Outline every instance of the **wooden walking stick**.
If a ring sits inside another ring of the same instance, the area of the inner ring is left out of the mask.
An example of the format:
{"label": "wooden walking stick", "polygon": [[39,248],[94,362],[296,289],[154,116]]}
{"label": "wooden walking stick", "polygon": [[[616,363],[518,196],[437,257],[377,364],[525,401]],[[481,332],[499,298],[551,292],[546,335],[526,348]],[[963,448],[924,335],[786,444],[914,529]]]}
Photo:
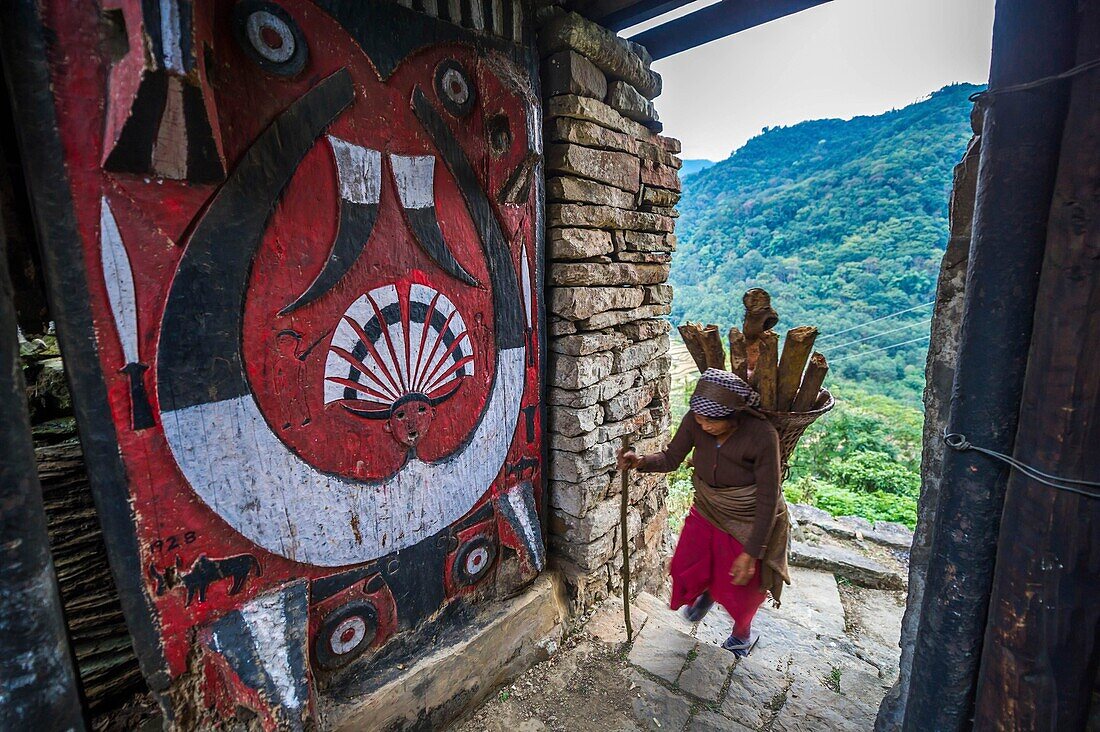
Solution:
{"label": "wooden walking stick", "polygon": [[[628,512],[629,508],[629,468],[624,468],[622,472],[621,503],[620,519],[621,523],[621,539],[623,559],[622,570],[624,617],[627,643],[631,643],[633,634],[630,616],[630,582]],[[631,447],[625,434],[622,438],[622,450],[625,454]]]}

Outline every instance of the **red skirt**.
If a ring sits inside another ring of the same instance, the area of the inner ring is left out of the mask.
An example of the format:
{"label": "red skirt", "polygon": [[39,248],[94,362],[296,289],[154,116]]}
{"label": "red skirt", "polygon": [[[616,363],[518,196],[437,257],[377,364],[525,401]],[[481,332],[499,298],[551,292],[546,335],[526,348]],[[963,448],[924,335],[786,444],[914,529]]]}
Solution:
{"label": "red skirt", "polygon": [[734,621],[734,632],[739,638],[748,639],[753,618],[766,597],[766,593],[760,589],[760,561],[756,560],[756,572],[746,586],[734,585],[729,574],[733,562],[743,551],[743,545],[732,536],[713,525],[692,506],[687,517],[670,566],[673,587],[670,605],[673,610],[692,604],[704,591],[709,591],[713,599],[724,607]]}

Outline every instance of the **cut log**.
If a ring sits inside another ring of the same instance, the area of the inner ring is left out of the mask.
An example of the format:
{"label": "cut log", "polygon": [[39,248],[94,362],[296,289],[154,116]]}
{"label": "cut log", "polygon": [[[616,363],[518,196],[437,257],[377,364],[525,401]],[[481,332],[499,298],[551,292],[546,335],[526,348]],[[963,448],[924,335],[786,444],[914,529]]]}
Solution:
{"label": "cut log", "polygon": [[781,359],[778,366],[777,407],[780,411],[789,411],[802,381],[802,375],[805,368],[818,332],[817,328],[812,326],[801,326],[789,330],[786,336]]}
{"label": "cut log", "polygon": [[742,330],[746,345],[747,369],[753,371],[759,358],[760,346],[759,340],[762,333],[771,329],[778,321],[778,315],[771,305],[771,298],[768,292],[760,288],[754,288],[747,291],[743,296],[745,311]]}
{"label": "cut log", "polygon": [[747,291],[742,298],[745,309],[745,315],[742,331],[749,342],[755,341],[762,333],[774,327],[778,322],[778,316],[771,304],[771,296],[767,291],[760,288],[754,288]]}
{"label": "cut log", "polygon": [[757,342],[759,347],[758,357],[753,375],[756,388],[761,395],[761,408],[768,410],[776,411],[777,399],[778,353],[778,335],[771,331],[761,333]]}
{"label": "cut log", "polygon": [[745,337],[740,330],[735,327],[729,330],[728,336],[730,360],[730,371],[738,375],[747,382],[748,380],[748,357]]}
{"label": "cut log", "polygon": [[678,327],[679,332],[689,353],[692,357],[701,374],[707,367],[707,359],[706,350],[703,343],[702,327],[699,324],[688,321]]}
{"label": "cut log", "polygon": [[678,328],[682,338],[698,369],[702,372],[708,368],[725,369],[725,353],[717,326],[712,324],[705,326],[688,321]]}
{"label": "cut log", "polygon": [[702,341],[706,359],[707,367],[721,370],[725,370],[725,353],[718,327],[717,325],[709,324],[702,331]]}
{"label": "cut log", "polygon": [[794,400],[790,411],[800,413],[809,411],[814,407],[828,370],[827,359],[820,353],[814,352],[811,358],[801,385]]}

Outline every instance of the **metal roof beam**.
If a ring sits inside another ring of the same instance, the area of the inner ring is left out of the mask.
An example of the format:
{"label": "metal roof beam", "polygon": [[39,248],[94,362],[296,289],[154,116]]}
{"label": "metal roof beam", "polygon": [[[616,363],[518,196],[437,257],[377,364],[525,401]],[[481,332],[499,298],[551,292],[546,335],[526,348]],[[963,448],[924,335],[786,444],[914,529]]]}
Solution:
{"label": "metal roof beam", "polygon": [[653,59],[660,59],[830,1],[826,0],[722,0],[722,1],[633,36],[629,39],[646,47]]}

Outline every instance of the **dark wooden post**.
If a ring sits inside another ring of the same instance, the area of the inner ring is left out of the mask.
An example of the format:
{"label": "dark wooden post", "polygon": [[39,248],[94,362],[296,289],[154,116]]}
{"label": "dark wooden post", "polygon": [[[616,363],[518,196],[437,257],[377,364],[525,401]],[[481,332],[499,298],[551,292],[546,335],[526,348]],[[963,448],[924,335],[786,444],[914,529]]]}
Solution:
{"label": "dark wooden post", "polygon": [[[980,729],[1053,730],[1084,729],[1100,656],[1100,499],[1053,489],[1014,471],[1008,483],[978,690],[975,726]],[[1081,480],[1100,481],[1100,71],[1081,74],[1073,82],[1035,314],[1035,320],[1014,457],[1044,472]],[[1079,64],[1100,57],[1100,5],[1084,2],[1077,51]]]}
{"label": "dark wooden post", "polygon": [[72,661],[56,578],[49,549],[46,519],[38,477],[19,356],[12,284],[9,276],[3,231],[0,226],[0,660],[0,730],[84,730],[80,697]]}
{"label": "dark wooden post", "polygon": [[74,410],[81,433],[82,450],[88,465],[97,467],[88,474],[94,489],[98,520],[105,534],[115,537],[107,548],[116,587],[145,679],[154,693],[164,692],[169,682],[157,622],[145,591],[136,532],[131,521],[130,495],[99,365],[96,341],[87,335],[94,333],[90,302],[68,295],[89,291],[83,268],[71,264],[84,256],[76,221],[46,60],[47,37],[35,0],[0,2],[0,54],[28,190],[31,194],[35,232],[46,277],[50,313],[57,323],[59,343],[66,359],[66,373],[71,392],[83,395],[74,401]]}
{"label": "dark wooden post", "polygon": [[[1030,92],[996,95],[995,90],[1059,73],[1073,65],[1077,2],[1073,0],[998,0],[989,86],[994,91],[986,111],[962,330],[948,429],[965,434],[973,443],[1006,453],[1012,452],[1054,180],[1065,113],[1065,84],[1047,85]],[[964,730],[970,725],[1007,472],[1002,465],[974,452],[946,454],[916,644],[904,728],[913,732]]]}

